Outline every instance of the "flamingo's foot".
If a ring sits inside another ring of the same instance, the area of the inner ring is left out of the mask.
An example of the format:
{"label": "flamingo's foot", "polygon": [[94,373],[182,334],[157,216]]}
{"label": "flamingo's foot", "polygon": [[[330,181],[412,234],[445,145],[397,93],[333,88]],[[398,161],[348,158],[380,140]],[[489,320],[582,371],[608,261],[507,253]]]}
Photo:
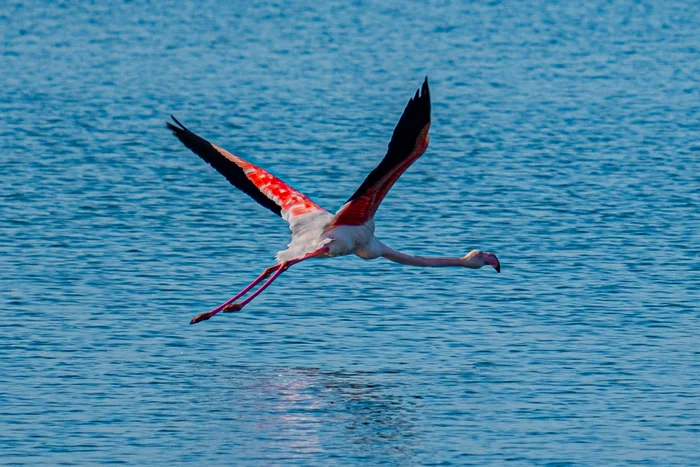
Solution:
{"label": "flamingo's foot", "polygon": [[243,307],[240,304],[236,303],[232,303],[228,305],[227,305],[221,310],[223,313],[227,313],[240,311]]}
{"label": "flamingo's foot", "polygon": [[191,320],[190,324],[196,324],[196,323],[210,319],[213,315],[211,312],[206,312],[200,314],[196,316]]}

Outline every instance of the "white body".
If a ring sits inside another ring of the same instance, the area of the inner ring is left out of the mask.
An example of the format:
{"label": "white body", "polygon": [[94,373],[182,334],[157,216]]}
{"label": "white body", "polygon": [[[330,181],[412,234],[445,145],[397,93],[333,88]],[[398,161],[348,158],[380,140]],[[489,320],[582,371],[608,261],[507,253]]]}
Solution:
{"label": "white body", "polygon": [[277,253],[276,258],[277,262],[281,263],[295,259],[318,250],[327,245],[331,250],[324,256],[333,257],[354,254],[363,259],[374,259],[382,255],[382,245],[374,235],[375,225],[373,220],[361,225],[349,225],[331,226],[335,216],[327,212],[317,212],[297,217],[290,221],[290,228],[292,232],[292,239],[287,249]]}
{"label": "white body", "polygon": [[312,213],[296,217],[290,220],[290,227],[292,231],[292,239],[287,249],[278,253],[276,257],[279,264],[284,264],[291,261],[296,261],[325,247],[330,250],[318,256],[333,257],[353,254],[363,259],[368,260],[383,257],[391,261],[406,265],[426,267],[435,267],[456,266],[477,269],[489,264],[500,272],[500,264],[494,254],[475,250],[460,258],[442,257],[426,257],[411,255],[397,251],[380,242],[374,235],[375,224],[373,219],[361,225],[334,225],[333,221],[337,217],[325,211],[317,211]]}

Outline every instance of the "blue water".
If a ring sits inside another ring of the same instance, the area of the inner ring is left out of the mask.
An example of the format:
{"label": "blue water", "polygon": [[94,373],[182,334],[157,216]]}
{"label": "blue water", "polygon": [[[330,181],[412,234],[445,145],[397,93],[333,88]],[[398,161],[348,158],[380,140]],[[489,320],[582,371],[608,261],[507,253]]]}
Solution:
{"label": "blue water", "polygon": [[[0,306],[0,463],[35,465],[349,465],[700,465],[700,3],[692,2],[544,2],[451,4],[447,2],[224,2],[98,2],[92,5],[5,2],[0,13]],[[381,158],[402,108],[428,74],[434,103],[431,147],[396,185],[377,213],[377,234],[386,244],[413,253],[461,256],[475,247],[497,253],[504,272],[415,268],[355,258],[309,261],[292,269],[244,311],[189,327],[191,317],[225,300],[259,273],[289,241],[286,224],[238,192],[163,128],[170,113],[207,138],[271,170],[332,211],[339,207]]]}

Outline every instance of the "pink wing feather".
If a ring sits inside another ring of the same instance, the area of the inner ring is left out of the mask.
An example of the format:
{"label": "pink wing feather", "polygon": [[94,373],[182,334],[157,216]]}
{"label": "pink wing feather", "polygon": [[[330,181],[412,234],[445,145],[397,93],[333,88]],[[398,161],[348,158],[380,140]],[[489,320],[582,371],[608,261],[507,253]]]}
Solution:
{"label": "pink wing feather", "polygon": [[309,198],[269,172],[242,159],[200,137],[183,126],[179,121],[172,117],[178,127],[168,122],[167,125],[183,144],[211,165],[229,180],[229,182],[247,194],[260,204],[282,217],[290,223],[301,216],[326,211],[315,203]]}
{"label": "pink wing feather", "polygon": [[421,89],[421,95],[417,90],[414,97],[409,101],[394,131],[386,155],[379,165],[370,173],[360,187],[340,209],[337,213],[333,222],[334,225],[361,225],[373,218],[380,204],[391,188],[399,178],[426,150],[429,142],[430,112],[430,95],[426,77]]}

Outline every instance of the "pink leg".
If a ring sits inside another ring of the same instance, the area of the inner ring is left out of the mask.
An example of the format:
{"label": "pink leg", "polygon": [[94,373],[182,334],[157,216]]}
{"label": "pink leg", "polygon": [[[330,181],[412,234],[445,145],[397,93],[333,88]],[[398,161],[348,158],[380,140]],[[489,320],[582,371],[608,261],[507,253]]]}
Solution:
{"label": "pink leg", "polygon": [[289,261],[282,263],[275,273],[257,290],[249,297],[240,303],[232,303],[224,307],[222,311],[225,312],[232,312],[239,311],[246,305],[261,293],[285,271],[295,264],[313,257],[327,253],[330,249],[328,247],[324,247],[316,251],[308,254],[301,258],[293,259]]}
{"label": "pink leg", "polygon": [[[324,247],[316,251],[308,254],[300,258],[291,260],[278,265],[272,266],[264,270],[262,274],[236,295],[221,305],[210,311],[199,315],[192,319],[191,324],[210,319],[211,317],[220,312],[234,312],[240,310],[261,293],[285,271],[293,265],[305,260],[328,253],[330,247]],[[264,284],[249,297],[240,303],[233,303],[238,299],[271,274],[274,270],[274,273]]]}
{"label": "pink leg", "polygon": [[244,295],[264,279],[270,276],[273,272],[278,270],[283,265],[279,264],[267,268],[253,281],[232,298],[208,312],[202,313],[196,316],[191,320],[190,324],[194,324],[209,319],[216,314],[222,311],[226,307],[237,300]]}
{"label": "pink leg", "polygon": [[287,270],[289,266],[284,262],[269,279],[252,294],[247,298],[240,303],[232,303],[224,307],[222,311],[226,313],[239,311],[246,305],[261,293],[279,277],[283,272]]}

